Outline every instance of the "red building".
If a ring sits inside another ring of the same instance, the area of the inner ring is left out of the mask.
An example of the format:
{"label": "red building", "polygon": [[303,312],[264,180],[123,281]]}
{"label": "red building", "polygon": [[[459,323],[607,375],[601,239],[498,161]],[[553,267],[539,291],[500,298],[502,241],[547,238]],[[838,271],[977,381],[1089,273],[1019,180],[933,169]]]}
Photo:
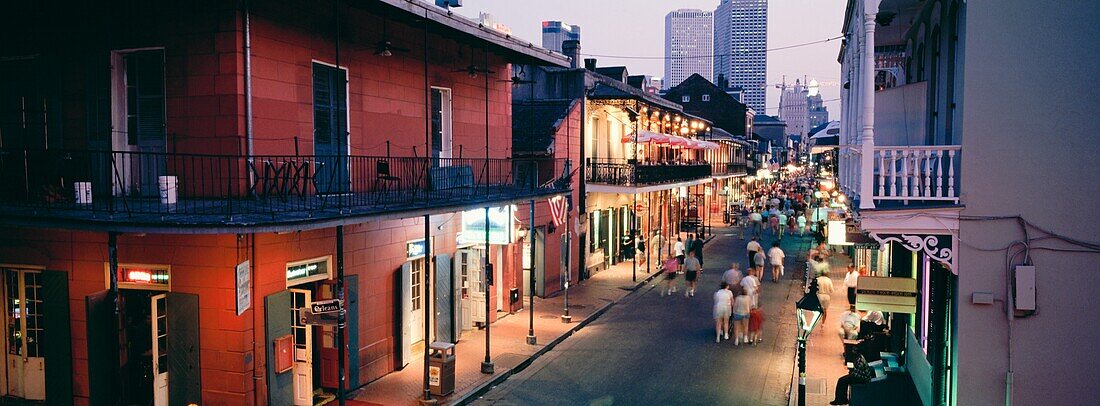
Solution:
{"label": "red building", "polygon": [[[564,225],[552,231],[547,200],[570,191],[569,153],[513,159],[510,66],[516,64],[568,66],[568,59],[421,2],[386,0],[296,2],[287,0],[171,2],[129,1],[107,7],[42,3],[4,5],[0,17],[0,256],[5,308],[6,369],[0,393],[18,398],[82,404],[313,404],[313,389],[338,387],[338,339],[347,340],[347,388],[357,387],[417,360],[427,340],[449,341],[522,306],[522,229],[530,229],[528,202],[538,201],[533,233],[544,258],[559,258]],[[341,296],[348,315],[346,329],[302,323],[311,302]],[[548,259],[539,275],[560,277],[561,263]],[[492,286],[485,287],[484,261],[492,263]]]}

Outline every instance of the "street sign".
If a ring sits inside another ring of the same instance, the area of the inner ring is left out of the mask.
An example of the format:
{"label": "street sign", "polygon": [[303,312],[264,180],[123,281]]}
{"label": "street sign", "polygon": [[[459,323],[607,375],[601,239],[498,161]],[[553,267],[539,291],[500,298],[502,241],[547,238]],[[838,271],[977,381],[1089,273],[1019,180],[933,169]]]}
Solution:
{"label": "street sign", "polygon": [[338,312],[320,313],[313,313],[309,308],[304,308],[299,310],[299,323],[305,325],[316,325],[339,326],[345,318],[345,313],[344,309],[340,309]]}
{"label": "street sign", "polygon": [[329,300],[315,301],[310,303],[310,308],[313,314],[333,313],[341,311],[343,308],[343,304],[341,300],[337,299],[327,299]]}
{"label": "street sign", "polygon": [[238,316],[244,313],[247,309],[251,307],[251,287],[250,262],[247,260],[236,266],[236,313]]}

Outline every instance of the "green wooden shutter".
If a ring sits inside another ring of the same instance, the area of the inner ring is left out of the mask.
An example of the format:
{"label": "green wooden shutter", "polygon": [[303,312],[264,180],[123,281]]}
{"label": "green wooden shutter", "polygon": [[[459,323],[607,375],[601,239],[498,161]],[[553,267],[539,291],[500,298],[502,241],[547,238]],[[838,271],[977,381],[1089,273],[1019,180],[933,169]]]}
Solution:
{"label": "green wooden shutter", "polygon": [[42,306],[44,333],[42,338],[45,360],[46,405],[71,405],[73,401],[71,323],[67,273],[62,271],[53,271],[47,270],[42,272],[43,299]]}
{"label": "green wooden shutter", "polygon": [[265,330],[266,366],[268,398],[268,405],[292,405],[294,400],[293,385],[293,370],[278,374],[274,371],[274,339],[291,334],[292,318],[292,294],[288,291],[284,290],[265,297]]}
{"label": "green wooden shutter", "polygon": [[455,343],[456,339],[454,319],[454,305],[453,298],[451,258],[449,254],[440,254],[436,256],[434,284],[435,296],[435,329],[436,333],[435,340],[443,342]]}
{"label": "green wooden shutter", "polygon": [[176,405],[202,404],[201,387],[199,312],[199,296],[194,294],[176,293],[169,292],[166,298],[167,340],[169,396],[169,404]]}
{"label": "green wooden shutter", "polygon": [[359,353],[359,342],[358,275],[347,275],[344,277],[345,283],[345,307],[347,312],[346,321],[346,331],[348,354],[347,361],[348,368],[347,383],[346,388],[355,388],[359,386],[360,382],[359,368],[360,366]]}
{"label": "green wooden shutter", "polygon": [[106,290],[85,297],[89,382],[89,403],[94,406],[99,405],[115,405],[119,399],[119,379],[118,330],[117,317],[114,313],[114,304]]}
{"label": "green wooden shutter", "polygon": [[398,369],[403,368],[409,364],[411,357],[410,351],[411,343],[411,335],[413,326],[410,325],[411,302],[412,298],[411,285],[411,276],[412,266],[411,262],[405,262],[401,267],[397,275],[398,287],[399,295],[396,295],[398,302],[394,307],[398,312],[395,318],[398,328],[398,352],[397,350]]}

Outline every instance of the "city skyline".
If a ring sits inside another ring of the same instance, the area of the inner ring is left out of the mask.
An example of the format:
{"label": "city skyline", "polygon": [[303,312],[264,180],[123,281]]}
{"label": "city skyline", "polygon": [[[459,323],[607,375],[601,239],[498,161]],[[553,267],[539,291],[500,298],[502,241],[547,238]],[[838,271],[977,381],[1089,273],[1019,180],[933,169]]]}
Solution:
{"label": "city skyline", "polygon": [[[522,2],[495,0],[465,0],[462,7],[452,9],[455,13],[476,19],[479,11],[490,12],[501,22],[512,28],[515,36],[539,46],[541,39],[541,22],[548,20],[564,21],[584,28],[582,43],[582,57],[598,59],[598,66],[625,65],[632,74],[663,76],[663,27],[665,14],[680,8],[693,8],[709,11],[716,10],[719,0],[687,0],[673,4],[652,0],[643,0],[631,3],[630,9],[625,9],[622,2],[585,2],[577,0],[564,0],[552,3]],[[781,84],[783,76],[816,79],[821,83],[821,92],[824,104],[830,111],[839,111],[840,83],[837,59],[841,42],[837,40],[786,49],[779,48],[839,37],[845,3],[841,0],[812,1],[808,0],[788,0],[769,3],[768,40],[769,48],[767,78],[767,115],[777,115],[780,90],[773,85]]]}
{"label": "city skyline", "polygon": [[713,71],[714,67],[713,48],[713,13],[709,11],[696,9],[679,9],[666,14],[665,21],[664,54],[665,58],[663,87],[668,88],[677,86],[685,79],[693,74],[699,74],[708,80],[714,82]]}

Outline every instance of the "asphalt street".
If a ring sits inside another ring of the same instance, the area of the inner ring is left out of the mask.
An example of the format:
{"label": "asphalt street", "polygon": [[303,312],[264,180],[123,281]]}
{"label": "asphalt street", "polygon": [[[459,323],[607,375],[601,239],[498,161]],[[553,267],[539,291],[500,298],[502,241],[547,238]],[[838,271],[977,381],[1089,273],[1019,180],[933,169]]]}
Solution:
{"label": "asphalt street", "polygon": [[[695,297],[684,297],[683,277],[678,278],[678,293],[663,297],[664,279],[660,276],[620,302],[601,317],[538,359],[527,368],[486,393],[474,404],[514,405],[587,404],[591,405],[696,404],[732,405],[786,405],[793,367],[795,327],[793,304],[802,294],[795,273],[796,249],[809,239],[785,238],[781,247],[786,251],[786,274],[779,283],[772,283],[769,271],[765,272],[760,301],[766,317],[763,330],[763,343],[756,346],[734,346],[733,340],[716,343],[711,315],[713,304],[712,296],[730,262],[737,261],[745,269],[749,263],[744,250],[748,240],[740,240],[736,229],[716,228],[717,237],[704,247],[704,266]],[[761,244],[769,248],[773,237],[767,233]]]}

